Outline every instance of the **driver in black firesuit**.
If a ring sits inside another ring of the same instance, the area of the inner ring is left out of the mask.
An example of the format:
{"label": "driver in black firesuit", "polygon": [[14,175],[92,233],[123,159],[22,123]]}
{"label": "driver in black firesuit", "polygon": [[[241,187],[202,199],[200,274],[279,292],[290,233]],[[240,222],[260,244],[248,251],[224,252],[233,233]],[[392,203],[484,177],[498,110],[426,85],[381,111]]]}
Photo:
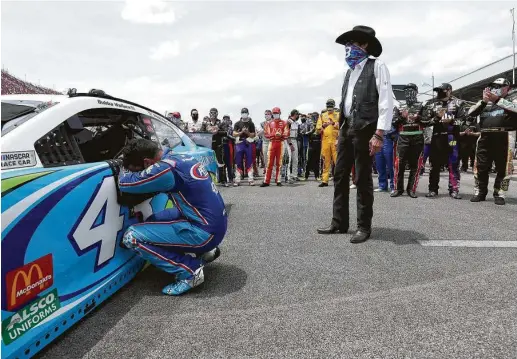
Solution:
{"label": "driver in black firesuit", "polygon": [[455,199],[461,199],[459,192],[460,181],[459,160],[459,146],[458,142],[459,132],[459,123],[465,115],[465,106],[463,101],[452,97],[452,86],[447,83],[443,83],[442,85],[433,89],[437,94],[437,99],[427,104],[423,114],[425,122],[429,121],[429,125],[433,126],[433,134],[431,142],[430,157],[431,167],[429,179],[429,193],[425,196],[434,199],[438,194],[440,175],[440,170],[443,165],[448,165],[449,177],[449,195]]}
{"label": "driver in black firesuit", "polygon": [[494,185],[493,193],[495,205],[505,205],[505,193],[508,189],[513,166],[511,150],[509,146],[509,131],[517,130],[517,89],[510,89],[510,82],[503,78],[497,78],[483,93],[483,99],[470,108],[469,115],[474,117],[480,115],[480,125],[481,135],[477,143],[476,157],[474,170],[475,186],[475,195],[470,202],[477,202],[484,201],[488,192],[489,171],[494,161],[497,173]]}
{"label": "driver in black firesuit", "polygon": [[423,167],[423,157],[424,139],[423,132],[425,125],[422,121],[422,116],[424,107],[422,103],[417,101],[418,88],[414,83],[410,83],[404,87],[406,103],[399,109],[395,107],[394,114],[394,122],[399,134],[397,145],[397,156],[394,166],[395,189],[390,196],[397,197],[403,194],[404,190],[404,171],[407,163],[409,164],[410,172],[406,191],[409,196],[413,198],[417,198],[416,191],[421,171]]}

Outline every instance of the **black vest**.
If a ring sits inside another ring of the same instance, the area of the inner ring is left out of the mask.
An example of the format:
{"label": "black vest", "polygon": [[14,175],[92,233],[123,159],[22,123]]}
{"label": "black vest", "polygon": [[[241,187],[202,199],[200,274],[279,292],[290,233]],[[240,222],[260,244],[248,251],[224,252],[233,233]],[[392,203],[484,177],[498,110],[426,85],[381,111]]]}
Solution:
{"label": "black vest", "polygon": [[[369,125],[377,122],[379,114],[378,103],[379,95],[377,89],[374,71],[376,59],[368,59],[364,65],[363,71],[361,73],[354,88],[352,103],[350,114],[350,118],[346,119],[346,127],[356,130],[360,130]],[[342,125],[345,118],[344,106],[346,99],[349,81],[352,70],[348,69],[342,89],[342,98],[340,112],[340,125]]]}

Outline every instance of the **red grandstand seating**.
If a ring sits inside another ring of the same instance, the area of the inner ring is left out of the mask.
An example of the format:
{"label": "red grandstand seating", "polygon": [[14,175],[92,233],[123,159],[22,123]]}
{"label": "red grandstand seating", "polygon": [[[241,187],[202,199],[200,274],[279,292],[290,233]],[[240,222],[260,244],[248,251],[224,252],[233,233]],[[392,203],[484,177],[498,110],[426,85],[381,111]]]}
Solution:
{"label": "red grandstand seating", "polygon": [[10,74],[7,71],[3,70],[1,72],[1,95],[16,94],[61,94],[60,92],[44,87],[33,84],[22,80]]}

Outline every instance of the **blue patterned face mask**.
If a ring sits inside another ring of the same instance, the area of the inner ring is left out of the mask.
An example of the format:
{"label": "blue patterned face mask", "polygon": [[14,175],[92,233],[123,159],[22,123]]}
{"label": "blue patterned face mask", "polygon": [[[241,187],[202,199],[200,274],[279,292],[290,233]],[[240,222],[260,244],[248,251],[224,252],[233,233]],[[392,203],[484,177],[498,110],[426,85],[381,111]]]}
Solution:
{"label": "blue patterned face mask", "polygon": [[348,44],[345,48],[346,53],[345,58],[348,65],[352,70],[355,69],[355,66],[360,63],[368,57],[368,56],[367,52],[360,47],[352,44]]}

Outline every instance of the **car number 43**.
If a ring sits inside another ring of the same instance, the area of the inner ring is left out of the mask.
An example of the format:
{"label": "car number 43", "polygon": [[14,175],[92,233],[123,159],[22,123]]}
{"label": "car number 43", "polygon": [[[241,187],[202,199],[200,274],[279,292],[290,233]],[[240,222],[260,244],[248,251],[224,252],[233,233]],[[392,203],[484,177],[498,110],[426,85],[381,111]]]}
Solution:
{"label": "car number 43", "polygon": [[[113,177],[106,177],[93,195],[71,232],[70,239],[78,255],[81,256],[93,250],[97,250],[95,269],[96,270],[106,264],[114,257],[116,248],[118,234],[123,229],[124,221],[124,216],[117,201],[117,188]],[[150,215],[151,208],[150,199],[134,207],[135,212],[142,212],[145,219]]]}

